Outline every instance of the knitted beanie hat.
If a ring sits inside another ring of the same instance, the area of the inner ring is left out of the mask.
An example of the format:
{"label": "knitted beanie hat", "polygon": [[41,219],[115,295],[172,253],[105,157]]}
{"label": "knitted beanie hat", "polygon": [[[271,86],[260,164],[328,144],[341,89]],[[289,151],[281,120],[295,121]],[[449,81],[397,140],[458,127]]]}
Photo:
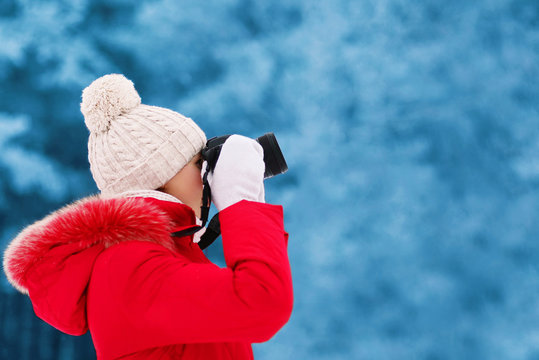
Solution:
{"label": "knitted beanie hat", "polygon": [[110,74],[99,78],[90,84],[82,93],[81,110],[90,133],[88,144],[88,156],[93,177],[102,194],[106,196],[111,196],[133,190],[153,190],[162,186],[187,164],[205,145],[206,138],[204,133],[191,119],[169,109],[141,104],[141,99],[132,82],[120,74]]}

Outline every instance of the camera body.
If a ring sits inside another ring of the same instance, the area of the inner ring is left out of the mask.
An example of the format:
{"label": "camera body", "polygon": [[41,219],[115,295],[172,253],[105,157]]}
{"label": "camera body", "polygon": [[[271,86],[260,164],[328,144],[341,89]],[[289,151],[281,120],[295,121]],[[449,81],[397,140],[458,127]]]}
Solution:
{"label": "camera body", "polygon": [[[207,167],[203,177],[203,192],[201,210],[201,215],[202,225],[199,225],[172,233],[171,235],[179,237],[184,236],[191,235],[205,227],[208,218],[211,201],[211,189],[208,180],[208,174],[213,171],[217,163],[223,144],[230,135],[223,136],[215,137],[207,141],[206,147],[202,149],[201,154],[203,160],[207,161]],[[288,167],[274,134],[272,133],[267,133],[255,139],[262,147],[264,154],[265,171],[264,178],[269,178],[287,171]],[[208,225],[198,244],[202,250],[211,245],[220,234],[220,223],[218,213],[211,219]]]}
{"label": "camera body", "polygon": [[[263,148],[265,168],[264,179],[269,178],[285,172],[289,169],[274,134],[272,133],[267,133],[255,139]],[[209,171],[213,171],[216,165],[223,144],[230,135],[224,135],[222,136],[214,137],[208,140],[206,146],[201,153],[203,160],[207,161]]]}

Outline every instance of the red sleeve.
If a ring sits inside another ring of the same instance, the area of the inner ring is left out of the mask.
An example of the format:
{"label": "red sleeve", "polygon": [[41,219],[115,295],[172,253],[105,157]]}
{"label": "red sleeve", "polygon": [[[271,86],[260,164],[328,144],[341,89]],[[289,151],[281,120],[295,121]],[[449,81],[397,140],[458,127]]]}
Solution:
{"label": "red sleeve", "polygon": [[133,337],[145,342],[145,346],[179,343],[210,342],[260,342],[269,340],[289,319],[293,302],[291,274],[286,248],[287,236],[283,227],[282,206],[243,201],[222,211],[220,217],[224,250],[227,268],[220,268],[212,264],[192,263],[158,245],[135,241],[119,245],[115,255],[107,261],[109,290],[119,310],[127,321],[125,328],[137,333]]}

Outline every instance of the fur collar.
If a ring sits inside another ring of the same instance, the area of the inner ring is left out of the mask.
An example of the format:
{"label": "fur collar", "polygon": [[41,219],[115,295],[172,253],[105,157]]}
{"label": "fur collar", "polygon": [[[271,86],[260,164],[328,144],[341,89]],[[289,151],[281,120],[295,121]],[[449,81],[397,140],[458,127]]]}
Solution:
{"label": "fur collar", "polygon": [[[27,227],[9,244],[4,254],[4,270],[10,283],[18,290],[25,294],[29,293],[25,277],[27,272],[53,247],[64,244],[71,244],[77,253],[100,243],[105,248],[127,240],[137,240],[148,241],[160,244],[175,252],[176,246],[174,241],[170,236],[170,232],[173,227],[178,225],[167,212],[153,202],[140,197],[103,199],[98,196],[92,196],[70,204]],[[187,207],[178,203],[176,206]]]}

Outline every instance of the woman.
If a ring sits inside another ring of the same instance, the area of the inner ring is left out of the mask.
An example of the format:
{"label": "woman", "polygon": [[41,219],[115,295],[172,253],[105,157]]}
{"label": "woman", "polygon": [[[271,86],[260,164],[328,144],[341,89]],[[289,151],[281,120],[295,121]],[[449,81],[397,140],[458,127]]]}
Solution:
{"label": "woman", "polygon": [[208,260],[196,243],[199,236],[171,237],[171,233],[199,224],[202,189],[200,152],[207,142],[204,133],[192,120],[170,110],[143,104],[131,81],[117,73],[98,78],[83,91],[81,110],[90,133],[88,147],[92,175],[101,193],[66,206],[23,230],[9,245],[4,255],[4,269],[12,285],[30,297],[36,314],[57,329],[71,335],[81,335],[90,330],[98,359],[253,359],[251,343],[267,341],[288,321],[292,308],[292,282],[286,249],[288,236],[283,227],[282,207],[264,203],[264,173],[263,150],[256,141],[236,135],[227,138],[209,182],[212,190],[212,201],[219,211],[226,268],[220,268]]}

